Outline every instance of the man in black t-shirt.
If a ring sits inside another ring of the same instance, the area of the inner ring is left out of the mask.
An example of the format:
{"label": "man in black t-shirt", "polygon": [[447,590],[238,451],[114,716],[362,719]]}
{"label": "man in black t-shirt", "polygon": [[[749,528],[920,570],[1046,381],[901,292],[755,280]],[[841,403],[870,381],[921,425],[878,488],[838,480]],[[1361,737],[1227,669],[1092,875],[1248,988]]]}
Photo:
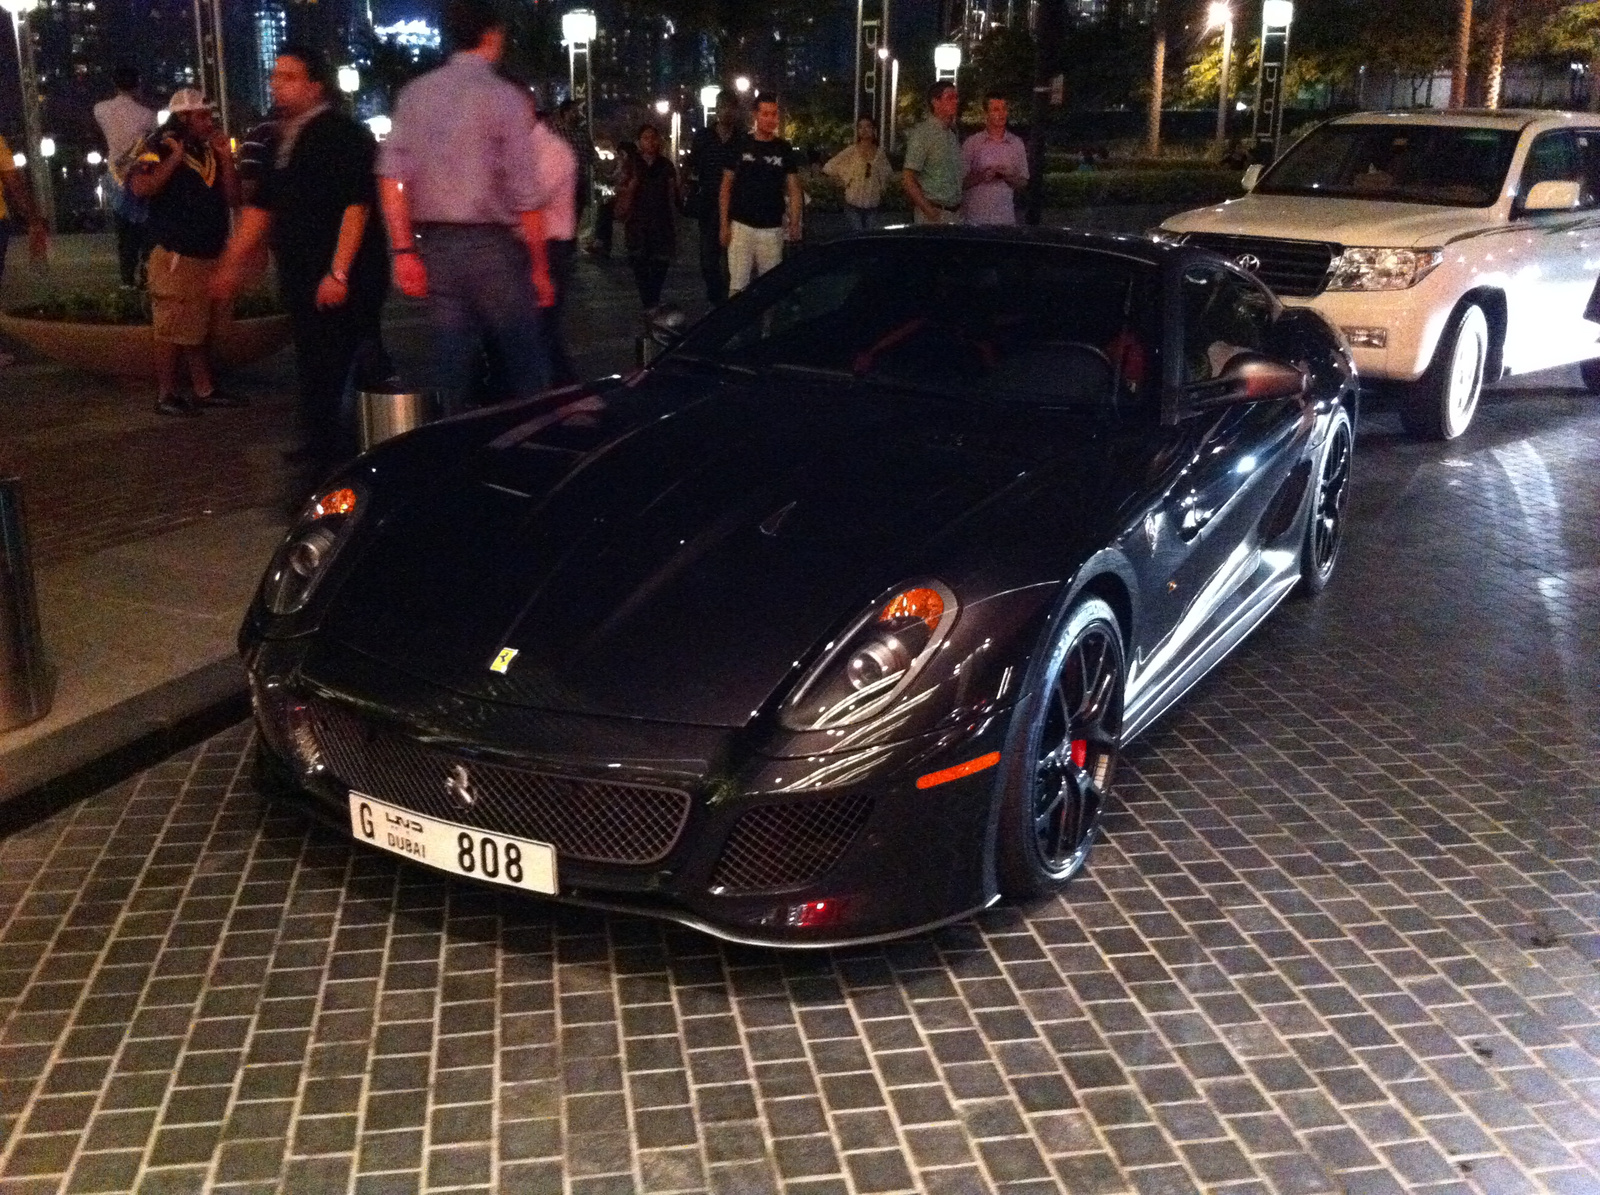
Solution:
{"label": "man in black t-shirt", "polygon": [[148,281],[158,373],[157,411],[171,415],[197,415],[197,405],[178,393],[178,366],[186,357],[195,400],[199,405],[233,405],[216,390],[205,351],[213,326],[213,305],[207,289],[228,235],[229,209],[238,203],[239,187],[233,156],[200,91],[186,87],[172,95],[169,122],[136,146],[128,184],[134,194],[148,202],[147,236],[153,247],[148,263]]}
{"label": "man in black t-shirt", "polygon": [[736,162],[724,170],[720,196],[721,242],[728,252],[730,294],[740,292],[753,277],[763,274],[781,262],[784,240],[800,240],[803,197],[799,180],[798,156],[791,144],[778,136],[779,110],[777,99],[761,95],[756,101],[754,133],[739,140]]}
{"label": "man in black t-shirt", "polygon": [[700,232],[699,258],[707,299],[714,305],[727,299],[729,285],[727,253],[721,241],[720,193],[724,171],[737,166],[739,145],[742,140],[739,128],[739,107],[736,93],[724,88],[718,93],[714,121],[695,135],[691,145],[687,174],[690,196],[688,213],[697,219]]}
{"label": "man in black t-shirt", "polygon": [[322,55],[306,47],[286,46],[280,51],[270,78],[278,119],[275,149],[258,190],[250,199],[216,276],[214,290],[220,297],[236,293],[259,246],[270,240],[283,299],[292,319],[304,450],[295,454],[323,472],[354,455],[355,441],[341,415],[342,399],[354,368],[359,382],[380,381],[388,369],[380,338],[380,315],[389,285],[388,259],[376,210],[375,143],[367,129],[330,105],[329,67]]}

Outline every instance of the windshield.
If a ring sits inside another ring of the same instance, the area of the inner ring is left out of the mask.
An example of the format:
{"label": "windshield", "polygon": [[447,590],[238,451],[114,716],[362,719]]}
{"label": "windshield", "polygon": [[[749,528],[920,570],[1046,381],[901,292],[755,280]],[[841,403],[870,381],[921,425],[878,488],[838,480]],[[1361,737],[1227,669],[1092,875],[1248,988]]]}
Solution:
{"label": "windshield", "polygon": [[1158,337],[1153,334],[1156,274],[1153,266],[1107,253],[1032,244],[910,237],[857,241],[807,250],[695,327],[674,357],[745,371],[786,373],[870,385],[898,386],[965,400],[1099,407],[1112,411],[1129,406],[1155,387]]}
{"label": "windshield", "polygon": [[1497,202],[1520,134],[1516,130],[1410,124],[1337,124],[1320,127],[1298,143],[1262,179],[1255,192],[1265,194],[1322,195],[1462,207],[1485,207]]}

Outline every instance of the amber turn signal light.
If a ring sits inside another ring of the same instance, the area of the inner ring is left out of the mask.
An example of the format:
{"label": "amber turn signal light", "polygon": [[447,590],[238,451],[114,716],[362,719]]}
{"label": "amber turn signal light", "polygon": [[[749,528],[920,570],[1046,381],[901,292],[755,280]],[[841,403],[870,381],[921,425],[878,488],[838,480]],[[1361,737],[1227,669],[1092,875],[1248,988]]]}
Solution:
{"label": "amber turn signal light", "polygon": [[949,768],[923,775],[916,780],[916,788],[925,789],[959,779],[994,766],[1000,761],[1001,755],[997,750]]}
{"label": "amber turn signal light", "polygon": [[885,606],[879,616],[878,622],[889,622],[900,618],[913,617],[920,619],[932,630],[936,629],[945,609],[944,600],[937,591],[931,588],[913,588],[896,595]]}
{"label": "amber turn signal light", "polygon": [[311,513],[312,520],[334,515],[348,515],[355,511],[357,503],[357,496],[353,488],[345,487],[330,492],[319,499]]}

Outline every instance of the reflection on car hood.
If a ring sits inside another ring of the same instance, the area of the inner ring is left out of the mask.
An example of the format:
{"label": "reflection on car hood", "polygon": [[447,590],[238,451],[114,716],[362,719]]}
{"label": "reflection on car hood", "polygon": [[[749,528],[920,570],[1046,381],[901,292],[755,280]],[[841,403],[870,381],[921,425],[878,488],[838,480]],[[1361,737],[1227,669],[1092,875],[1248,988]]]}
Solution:
{"label": "reflection on car hood", "polygon": [[1167,219],[1161,227],[1173,232],[1199,232],[1333,242],[1348,246],[1402,247],[1438,247],[1460,236],[1486,228],[1495,222],[1487,209],[1466,209],[1346,198],[1253,194],[1212,207],[1192,210]]}
{"label": "reflection on car hood", "polygon": [[[569,404],[564,414],[538,416],[479,451],[459,483],[389,519],[369,543],[323,620],[326,634],[421,678],[482,698],[544,708],[726,726],[743,725],[819,641],[923,561],[920,549],[1058,452],[1040,440],[1037,419],[920,398],[785,382],[713,383],[655,373],[643,386]],[[506,648],[516,651],[502,674],[489,667]]]}

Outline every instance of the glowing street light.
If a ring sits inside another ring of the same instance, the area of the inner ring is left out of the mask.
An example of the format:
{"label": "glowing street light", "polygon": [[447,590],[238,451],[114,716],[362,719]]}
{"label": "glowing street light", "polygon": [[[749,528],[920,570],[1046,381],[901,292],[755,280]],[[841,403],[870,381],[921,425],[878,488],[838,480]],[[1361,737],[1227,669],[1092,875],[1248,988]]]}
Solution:
{"label": "glowing street light", "polygon": [[1291,26],[1294,16],[1293,0],[1263,0],[1262,15],[1262,31],[1258,64],[1257,95],[1252,139],[1257,148],[1269,146],[1275,159],[1281,138],[1283,113],[1283,83],[1287,71]]}
{"label": "glowing street light", "polygon": [[735,90],[742,95],[750,91],[752,84],[750,79],[746,76],[741,75],[735,78],[734,83]]}
{"label": "glowing street light", "polygon": [[385,114],[379,114],[368,118],[365,122],[375,138],[380,141],[386,138],[392,131],[392,118]]}
{"label": "glowing street light", "polygon": [[[569,96],[583,104],[588,135],[592,144],[593,135],[592,68],[592,45],[598,34],[598,23],[594,12],[584,9],[575,9],[564,13],[561,21],[563,40],[569,54]],[[583,86],[580,93],[578,85],[578,58],[581,54],[583,61]]]}
{"label": "glowing street light", "polygon": [[46,159],[52,158],[56,155],[57,146],[55,139],[49,136],[45,136],[40,139],[39,146],[39,152],[41,156]]}
{"label": "glowing street light", "polygon": [[98,150],[90,150],[86,155],[86,161],[89,166],[94,167],[98,167],[103,163],[104,159]]}
{"label": "glowing street light", "polygon": [[360,90],[360,74],[358,68],[352,65],[339,66],[337,73],[337,84],[340,91],[346,94],[354,94]]}
{"label": "glowing street light", "polygon": [[670,101],[664,98],[656,101],[654,105],[654,109],[658,115],[664,116],[667,115],[671,108]]}
{"label": "glowing street light", "polygon": [[1293,0],[1264,0],[1263,9],[1263,26],[1268,29],[1287,29],[1292,23],[1294,16],[1294,7]]}
{"label": "glowing street light", "polygon": [[14,152],[12,158],[14,167],[19,170],[26,168],[28,161],[27,156],[21,152]]}
{"label": "glowing street light", "polygon": [[956,81],[962,61],[962,50],[960,44],[948,42],[935,45],[933,52],[936,81]]}

